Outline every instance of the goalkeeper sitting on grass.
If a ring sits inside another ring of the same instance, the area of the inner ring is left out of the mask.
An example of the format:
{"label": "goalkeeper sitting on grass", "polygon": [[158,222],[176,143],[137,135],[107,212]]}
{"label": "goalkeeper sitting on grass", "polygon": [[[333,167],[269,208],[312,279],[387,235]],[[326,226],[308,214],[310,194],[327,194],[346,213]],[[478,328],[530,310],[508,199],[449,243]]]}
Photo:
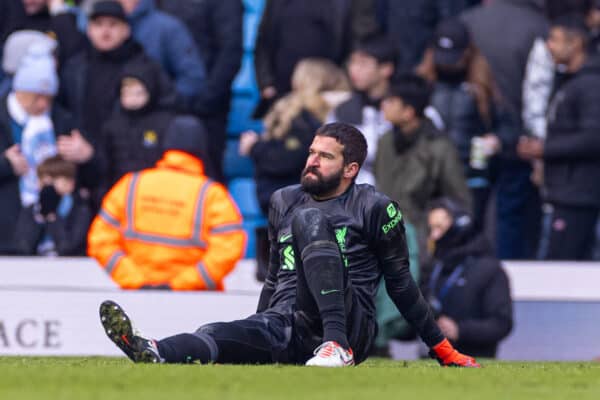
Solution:
{"label": "goalkeeper sitting on grass", "polygon": [[475,360],[456,351],[438,328],[430,308],[410,275],[402,216],[396,204],[369,185],[354,184],[354,180],[366,156],[367,145],[363,135],[355,128],[347,124],[333,123],[322,127],[316,132],[301,179],[301,184],[279,190],[272,196],[269,215],[269,236],[271,244],[269,272],[260,297],[257,313],[245,319],[226,323],[214,323],[202,326],[196,332],[180,334],[157,341],[146,338],[134,331],[130,320],[120,306],[110,301],[105,301],[100,308],[101,321],[109,338],[134,362],[254,364],[280,363],[327,367],[340,367],[358,364],[366,359],[377,332],[374,300],[381,277],[385,275],[386,289],[401,313],[430,348],[432,356],[445,366],[480,367]]}

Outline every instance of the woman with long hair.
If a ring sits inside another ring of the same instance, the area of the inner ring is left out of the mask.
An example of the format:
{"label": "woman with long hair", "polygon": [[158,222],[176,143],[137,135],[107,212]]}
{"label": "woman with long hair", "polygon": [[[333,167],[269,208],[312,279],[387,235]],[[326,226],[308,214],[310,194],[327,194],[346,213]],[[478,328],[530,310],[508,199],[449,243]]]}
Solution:
{"label": "woman with long hair", "polygon": [[446,132],[456,145],[464,165],[468,185],[472,192],[474,203],[473,213],[477,230],[482,227],[487,203],[490,193],[490,183],[491,175],[490,164],[494,155],[500,151],[501,143],[496,133],[499,126],[498,107],[500,96],[495,84],[490,66],[474,44],[465,25],[457,19],[450,19],[441,23],[437,28],[433,44],[426,52],[423,61],[417,68],[417,73],[432,83],[433,87],[431,105],[439,115],[442,130]]}

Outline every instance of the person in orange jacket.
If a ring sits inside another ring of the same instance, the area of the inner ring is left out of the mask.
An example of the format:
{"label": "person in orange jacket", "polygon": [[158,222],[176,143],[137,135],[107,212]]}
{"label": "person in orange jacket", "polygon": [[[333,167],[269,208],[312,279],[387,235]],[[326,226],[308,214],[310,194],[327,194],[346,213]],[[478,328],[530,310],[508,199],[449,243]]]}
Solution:
{"label": "person in orange jacket", "polygon": [[246,238],[241,226],[242,218],[236,205],[222,185],[206,177],[203,159],[207,159],[206,150],[207,133],[199,121],[192,117],[176,117],[167,131],[164,143],[165,152],[154,168],[126,174],[111,189],[103,200],[101,209],[93,222],[88,235],[88,254],[97,260],[116,283],[125,289],[150,288],[180,290],[223,290],[223,279],[234,267],[244,253]]}

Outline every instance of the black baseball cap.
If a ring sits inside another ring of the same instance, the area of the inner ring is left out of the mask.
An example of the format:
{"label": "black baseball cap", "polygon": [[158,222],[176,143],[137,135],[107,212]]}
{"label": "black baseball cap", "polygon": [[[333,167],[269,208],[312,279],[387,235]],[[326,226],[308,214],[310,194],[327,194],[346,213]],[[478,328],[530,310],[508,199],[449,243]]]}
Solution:
{"label": "black baseball cap", "polygon": [[454,65],[458,63],[466,50],[471,45],[471,40],[469,32],[465,24],[456,18],[452,18],[444,21],[439,24],[435,32],[433,45],[434,51],[434,62],[438,65]]}
{"label": "black baseball cap", "polygon": [[116,18],[121,20],[127,22],[127,17],[124,10],[122,6],[119,2],[110,0],[105,0],[103,1],[99,1],[94,4],[91,11],[89,15],[89,19],[94,19],[101,16],[107,16]]}

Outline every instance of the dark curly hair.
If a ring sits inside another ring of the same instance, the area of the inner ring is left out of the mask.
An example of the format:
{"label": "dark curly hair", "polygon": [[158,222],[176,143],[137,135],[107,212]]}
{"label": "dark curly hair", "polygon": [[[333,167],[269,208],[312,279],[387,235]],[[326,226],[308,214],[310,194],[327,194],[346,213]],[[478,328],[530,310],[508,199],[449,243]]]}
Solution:
{"label": "dark curly hair", "polygon": [[353,162],[358,163],[359,167],[362,167],[367,154],[367,143],[365,137],[358,129],[351,125],[344,123],[332,123],[321,126],[316,132],[314,136],[322,136],[334,138],[339,143],[344,146],[343,151],[344,164],[347,165]]}

